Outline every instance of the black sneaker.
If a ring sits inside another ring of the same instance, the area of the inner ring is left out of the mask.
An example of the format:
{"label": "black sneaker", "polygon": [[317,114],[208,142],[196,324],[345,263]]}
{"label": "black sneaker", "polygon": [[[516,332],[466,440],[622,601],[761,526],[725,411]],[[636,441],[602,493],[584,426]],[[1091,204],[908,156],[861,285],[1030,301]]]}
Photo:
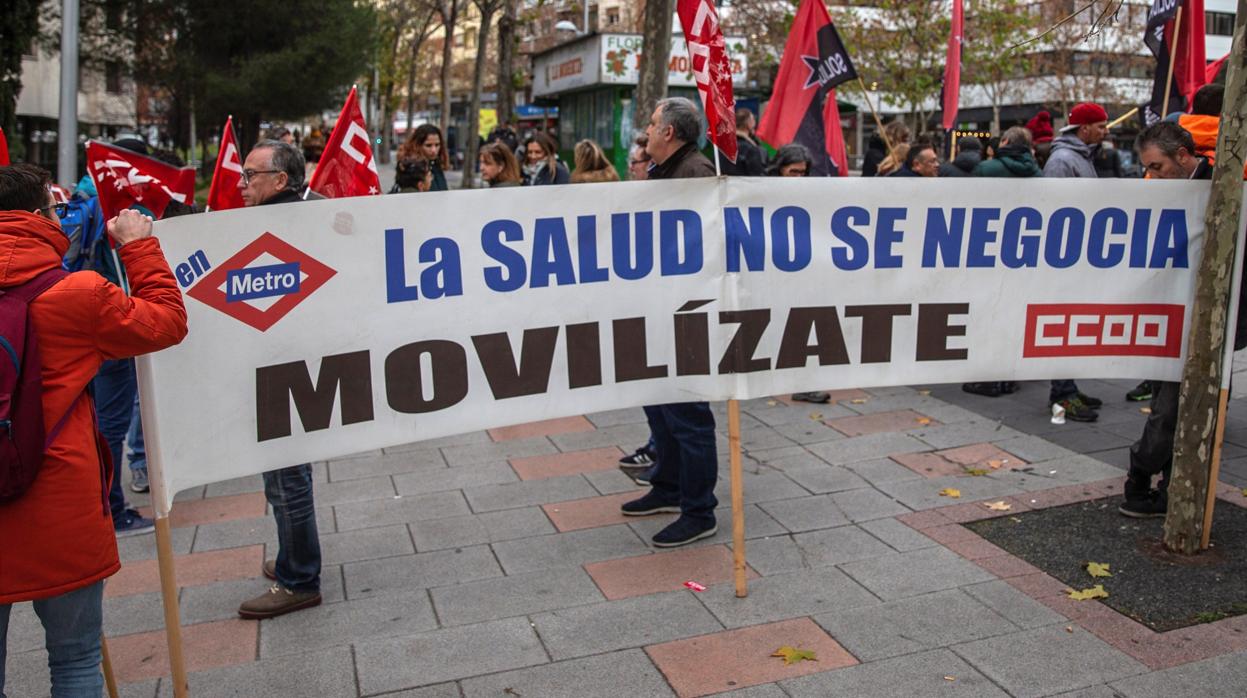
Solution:
{"label": "black sneaker", "polygon": [[1013,381],[1005,381],[1000,383],[1000,390],[1002,394],[1011,394],[1020,390],[1020,383]]}
{"label": "black sneaker", "polygon": [[1166,516],[1167,504],[1167,499],[1154,490],[1149,496],[1142,498],[1127,498],[1119,505],[1118,510],[1120,514],[1133,518],[1160,518]]}
{"label": "black sneaker", "polygon": [[674,522],[653,536],[652,541],[656,547],[676,547],[715,535],[717,528],[715,521],[708,521],[681,516]]}
{"label": "black sneaker", "polygon": [[621,513],[626,516],[645,516],[662,513],[680,513],[681,509],[678,503],[665,500],[652,489],[650,492],[638,499],[624,503],[621,507]]}
{"label": "black sneaker", "polygon": [[830,402],[830,397],[829,393],[822,391],[814,391],[812,392],[807,392],[795,393],[791,395],[791,400],[820,404],[824,404]]}
{"label": "black sneaker", "polygon": [[1153,389],[1151,381],[1142,381],[1138,386],[1126,393],[1126,401],[1140,402],[1151,400],[1153,396]]}
{"label": "black sneaker", "polygon": [[1078,422],[1093,422],[1098,420],[1098,413],[1077,397],[1067,399],[1059,401],[1055,404],[1061,405],[1065,411],[1065,419]]}
{"label": "black sneaker", "polygon": [[980,382],[978,383],[964,383],[961,387],[964,392],[990,397],[999,397],[1001,394],[1000,384],[993,382]]}
{"label": "black sneaker", "polygon": [[656,453],[648,448],[648,444],[635,450],[635,452],[620,459],[621,465],[640,466],[650,466],[656,459]]}
{"label": "black sneaker", "polygon": [[1103,400],[1089,396],[1080,392],[1074,396],[1086,406],[1092,409],[1099,409],[1103,404]]}
{"label": "black sneaker", "polygon": [[652,465],[620,465],[619,469],[626,475],[639,485],[650,485],[649,473],[656,467]]}

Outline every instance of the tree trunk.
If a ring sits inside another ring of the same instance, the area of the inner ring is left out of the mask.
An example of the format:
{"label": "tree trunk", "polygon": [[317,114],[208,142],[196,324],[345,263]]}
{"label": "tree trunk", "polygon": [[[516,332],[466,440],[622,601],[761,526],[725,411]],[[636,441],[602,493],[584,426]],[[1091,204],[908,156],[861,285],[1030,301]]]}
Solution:
{"label": "tree trunk", "polygon": [[454,32],[459,6],[459,0],[443,0],[439,10],[443,23],[444,35],[443,40],[442,63],[440,77],[440,92],[441,106],[439,123],[441,128],[444,147],[448,147],[449,131],[451,115],[451,87],[450,89]]}
{"label": "tree trunk", "polygon": [[381,140],[380,152],[378,156],[378,161],[383,164],[388,164],[390,160],[390,153],[393,147],[393,131],[392,122],[393,118],[390,112],[397,81],[396,71],[398,63],[398,53],[405,22],[396,28],[389,55],[386,62],[389,67],[389,75],[382,90],[380,109],[380,117],[377,125],[380,130]]}
{"label": "tree trunk", "polygon": [[1000,136],[1000,107],[998,101],[994,100],[992,106],[993,112],[993,116],[991,132],[997,136]]}
{"label": "tree trunk", "polygon": [[515,33],[517,21],[518,0],[503,0],[503,13],[500,18],[498,30],[499,58],[497,81],[497,107],[499,124],[506,125],[513,120],[515,99],[514,80]]}
{"label": "tree trunk", "polygon": [[432,19],[433,11],[430,9],[419,29],[414,35],[412,43],[408,66],[407,94],[406,105],[406,136],[410,139],[413,124],[415,105],[415,82],[419,53],[428,35],[428,29]]}
{"label": "tree trunk", "polygon": [[668,74],[668,62],[671,50],[672,23],[672,0],[647,0],[643,20],[643,52],[639,60],[639,79],[635,99],[634,124],[641,131],[648,125],[657,102],[667,96]]}
{"label": "tree trunk", "polygon": [[478,31],[477,51],[475,59],[472,91],[468,116],[468,128],[464,143],[465,156],[461,188],[466,189],[474,188],[474,173],[478,156],[479,120],[482,86],[488,49],[488,39],[493,15],[497,8],[497,0],[477,0],[476,4],[481,16]]}
{"label": "tree trunk", "polygon": [[1232,50],[1227,61],[1228,70],[1210,198],[1205,220],[1205,246],[1198,273],[1186,362],[1183,373],[1164,535],[1165,547],[1188,555],[1197,552],[1204,529],[1208,490],[1218,484],[1210,480],[1223,387],[1224,353],[1228,316],[1242,195],[1242,174],[1247,141],[1241,135],[1247,131],[1247,91],[1243,83],[1247,78],[1247,0],[1239,0]]}

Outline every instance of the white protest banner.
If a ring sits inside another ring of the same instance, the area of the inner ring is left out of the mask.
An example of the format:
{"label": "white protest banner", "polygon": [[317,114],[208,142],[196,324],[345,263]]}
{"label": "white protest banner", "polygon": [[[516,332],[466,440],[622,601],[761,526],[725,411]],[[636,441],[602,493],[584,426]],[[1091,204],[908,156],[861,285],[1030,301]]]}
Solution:
{"label": "white protest banner", "polygon": [[156,231],[185,293],[191,333],[182,345],[139,360],[147,448],[164,467],[163,512],[178,490],[290,465],[485,428],[645,404],[769,396],[801,390],[987,380],[1090,377],[1175,379],[1180,375],[1187,315],[1201,245],[1207,182],[1041,180],[775,179],[665,181],[434,193],[314,201],[182,217],[158,223]]}

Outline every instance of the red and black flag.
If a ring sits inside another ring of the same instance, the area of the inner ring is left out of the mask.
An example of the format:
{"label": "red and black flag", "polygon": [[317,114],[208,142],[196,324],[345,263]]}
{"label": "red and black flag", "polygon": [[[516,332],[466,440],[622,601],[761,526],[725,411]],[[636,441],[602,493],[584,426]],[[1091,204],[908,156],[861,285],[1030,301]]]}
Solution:
{"label": "red and black flag", "polygon": [[[1205,14],[1203,0],[1153,0],[1148,16],[1144,41],[1155,57],[1157,62],[1151,99],[1144,109],[1144,120],[1147,125],[1154,124],[1169,113],[1184,110],[1197,90],[1206,83]],[[1168,105],[1163,105],[1171,53],[1174,57],[1173,78]],[[1180,7],[1182,11],[1181,23],[1175,22]],[[1175,33],[1175,23],[1179,25]]]}
{"label": "red and black flag", "polygon": [[852,62],[821,0],[802,0],[785,47],[771,99],[763,114],[757,130],[759,136],[775,148],[794,142],[800,143],[809,149],[814,159],[812,175],[847,175],[845,150],[834,87],[858,77]]}

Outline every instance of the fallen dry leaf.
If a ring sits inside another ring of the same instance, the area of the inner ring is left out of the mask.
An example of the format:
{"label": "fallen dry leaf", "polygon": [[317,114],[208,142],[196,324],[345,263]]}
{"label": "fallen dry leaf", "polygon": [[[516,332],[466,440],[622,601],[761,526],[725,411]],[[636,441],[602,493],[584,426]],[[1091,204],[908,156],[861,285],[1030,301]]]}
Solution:
{"label": "fallen dry leaf", "polygon": [[931,424],[932,420],[926,417],[923,417],[916,420],[918,424],[923,425],[927,425]]}
{"label": "fallen dry leaf", "polygon": [[919,394],[924,396],[928,396],[931,394],[931,390],[927,389],[923,389],[918,391]]}
{"label": "fallen dry leaf", "polygon": [[1002,467],[1007,460],[998,460],[994,459],[988,461],[987,464],[991,469],[998,469]]}
{"label": "fallen dry leaf", "polygon": [[984,503],[987,508],[994,511],[1009,511],[1013,506],[1001,500],[996,502]]}
{"label": "fallen dry leaf", "polygon": [[774,400],[767,400],[766,402],[766,406],[769,407],[773,407],[779,404],[780,403]]}
{"label": "fallen dry leaf", "polygon": [[974,476],[982,476],[987,475],[990,471],[984,469],[976,468],[968,468],[964,471],[969,475]]}
{"label": "fallen dry leaf", "polygon": [[956,680],[955,676],[945,675],[947,676],[943,676],[944,680],[949,681],[951,682]]}
{"label": "fallen dry leaf", "polygon": [[1151,414],[1152,411],[1150,407],[1140,407],[1140,412],[1144,414]]}
{"label": "fallen dry leaf", "polygon": [[774,657],[782,657],[786,666],[796,662],[805,660],[812,661],[818,661],[814,651],[795,648],[785,645],[776,650],[771,656]]}
{"label": "fallen dry leaf", "polygon": [[1109,570],[1110,564],[1106,563],[1088,562],[1085,567],[1090,576],[1095,577],[1109,577],[1113,576]]}
{"label": "fallen dry leaf", "polygon": [[952,498],[960,498],[961,494],[960,490],[953,488],[945,488],[939,491],[939,496],[946,496]]}
{"label": "fallen dry leaf", "polygon": [[815,412],[808,415],[809,419],[816,421],[821,420],[823,415],[820,413]]}
{"label": "fallen dry leaf", "polygon": [[858,398],[856,399],[852,399],[851,402],[853,404],[864,404],[869,401],[867,400],[869,399],[862,398]]}
{"label": "fallen dry leaf", "polygon": [[1108,598],[1109,594],[1104,590],[1102,585],[1098,584],[1090,588],[1077,591],[1068,587],[1065,591],[1070,599],[1078,601],[1095,599],[1100,598]]}

